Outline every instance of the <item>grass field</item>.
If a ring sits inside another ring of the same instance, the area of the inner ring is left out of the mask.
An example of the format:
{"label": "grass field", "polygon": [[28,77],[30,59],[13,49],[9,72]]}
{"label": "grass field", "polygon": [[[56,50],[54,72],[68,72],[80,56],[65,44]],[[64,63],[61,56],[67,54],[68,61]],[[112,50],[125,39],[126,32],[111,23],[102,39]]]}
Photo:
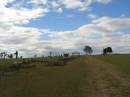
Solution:
{"label": "grass field", "polygon": [[[130,73],[130,59],[129,61],[130,55],[112,55],[108,56],[87,56],[78,58],[71,61],[66,65],[64,66],[46,66],[43,64],[36,64],[36,67],[32,68],[25,69],[21,69],[13,72],[8,73],[4,76],[0,76],[0,97],[130,97],[130,84],[128,83],[129,79],[129,77],[124,78],[121,74],[126,75],[124,74],[129,75]],[[3,67],[4,62],[2,60],[1,63]],[[7,63],[11,62],[9,60],[5,62]]]}
{"label": "grass field", "polygon": [[101,56],[96,56],[97,59],[105,61],[110,63],[114,65],[112,66],[114,66],[123,73],[125,73],[129,75],[130,75],[130,54],[123,54],[125,55],[121,54],[119,55],[115,55]]}

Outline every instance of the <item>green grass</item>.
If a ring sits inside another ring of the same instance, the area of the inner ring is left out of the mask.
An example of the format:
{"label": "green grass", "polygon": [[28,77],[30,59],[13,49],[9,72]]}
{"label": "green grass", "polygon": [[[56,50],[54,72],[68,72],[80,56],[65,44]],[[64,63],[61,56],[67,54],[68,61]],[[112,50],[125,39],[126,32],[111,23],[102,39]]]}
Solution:
{"label": "green grass", "polygon": [[[7,68],[10,66],[11,66],[15,63],[13,62],[16,61],[16,59],[4,59],[0,59],[0,70]],[[17,59],[19,61],[21,61],[21,59]]]}
{"label": "green grass", "polygon": [[5,65],[3,66],[8,65],[9,65],[13,63],[14,60],[10,59],[3,60],[5,59],[0,59],[0,66]]}
{"label": "green grass", "polygon": [[97,59],[105,61],[114,65],[116,68],[117,69],[121,71],[123,73],[130,75],[130,54],[120,54],[118,55],[113,55],[99,56],[95,56]]}
{"label": "green grass", "polygon": [[36,64],[38,65],[34,68],[26,69],[22,69],[19,71],[14,72],[14,73],[0,79],[0,97],[81,97],[81,93],[80,89],[84,84],[84,79],[86,74],[85,71],[86,66],[84,63],[84,59],[82,58],[78,58],[80,59],[74,60],[67,65],[65,66],[47,66]]}
{"label": "green grass", "polygon": [[13,59],[9,59],[3,60],[5,59],[0,59],[0,70],[1,70],[8,67],[13,64],[14,60],[15,59],[11,60]]}

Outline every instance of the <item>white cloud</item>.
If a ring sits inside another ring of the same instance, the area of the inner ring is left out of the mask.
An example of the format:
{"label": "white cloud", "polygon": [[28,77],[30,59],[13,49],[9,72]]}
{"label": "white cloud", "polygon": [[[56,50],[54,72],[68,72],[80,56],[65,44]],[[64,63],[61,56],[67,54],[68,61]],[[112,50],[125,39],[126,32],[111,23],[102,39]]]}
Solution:
{"label": "white cloud", "polygon": [[[108,18],[101,17],[101,18],[94,20],[92,23],[84,25],[72,31],[67,31],[55,32],[44,29],[30,28],[13,25],[7,25],[7,24],[0,26],[0,49],[5,50],[9,50],[7,51],[14,50],[18,50],[22,52],[23,53],[27,53],[30,55],[37,53],[41,54],[46,53],[50,51],[63,50],[63,51],[67,49],[75,50],[79,50],[81,48],[85,45],[89,45],[93,47],[96,54],[96,51],[101,52],[103,47],[110,46],[112,46],[115,51],[120,52],[130,52],[128,48],[130,47],[130,34],[129,34],[125,32],[118,32],[118,30],[123,29],[128,29],[126,28],[130,27],[129,22],[130,24],[129,18],[114,18],[106,17]],[[115,22],[115,21],[119,23],[120,25],[119,25],[115,23],[110,28],[110,26],[113,21]],[[125,27],[120,28],[120,26],[122,23],[124,26]],[[40,38],[42,37],[48,37],[48,39]],[[118,47],[122,47],[122,49],[118,50]],[[107,20],[107,22],[104,21]],[[124,24],[125,23],[126,23],[125,26]]]}
{"label": "white cloud", "polygon": [[89,15],[88,13],[88,18],[92,19],[96,19],[98,17],[94,14],[90,13]]}
{"label": "white cloud", "polygon": [[31,3],[38,4],[47,4],[48,2],[48,0],[30,0]]}
{"label": "white cloud", "polygon": [[73,18],[74,16],[74,14],[70,14],[66,16],[69,18]]}
{"label": "white cloud", "polygon": [[20,8],[19,9],[15,8],[9,8],[3,7],[5,8],[1,8],[0,11],[0,17],[1,17],[0,21],[1,23],[16,24],[25,24],[29,22],[30,20],[38,18],[45,15],[48,11],[47,9],[39,8],[34,9]]}
{"label": "white cloud", "polygon": [[[98,3],[108,3],[112,1],[110,0],[83,0],[85,1],[79,0],[63,0],[65,1],[59,0],[51,0],[53,1],[47,0],[28,0],[28,2],[23,0],[19,1],[15,0],[1,0],[0,7],[0,18],[1,16],[0,22],[4,23],[17,24],[25,24],[30,22],[30,20],[45,16],[48,12],[53,11],[60,13],[62,13],[64,8],[71,9],[76,9],[84,11],[84,10],[88,10],[92,4],[97,2]],[[90,14],[89,17],[91,18],[95,18],[97,17],[93,14]]]}
{"label": "white cloud", "polygon": [[111,2],[113,0],[97,0],[97,2],[106,4]]}
{"label": "white cloud", "polygon": [[[64,2],[61,0],[51,0],[55,2],[50,4],[50,0],[27,0],[30,1],[26,3],[33,3],[33,6],[30,8],[25,6],[25,7],[21,4],[10,4],[12,5],[7,7],[8,3],[11,3],[16,0],[0,0],[0,49],[2,50],[13,51],[18,50],[22,52],[27,54],[32,55],[36,53],[42,54],[44,52],[48,52],[54,50],[64,50],[69,48],[74,50],[77,49],[77,50],[85,45],[89,45],[99,50],[99,49],[102,50],[102,48],[107,46],[111,46],[116,50],[118,51],[118,47],[121,47],[120,51],[125,52],[130,52],[129,50],[130,44],[130,34],[129,34],[125,32],[121,32],[118,30],[126,30],[130,28],[130,18],[118,18],[104,17],[98,18],[93,14],[89,14],[90,18],[95,19],[89,24],[87,24],[80,27],[72,31],[66,31],[56,32],[44,29],[40,29],[31,27],[24,27],[21,25],[28,23],[32,20],[44,16],[51,10],[51,11],[62,12],[65,8],[69,9],[88,10],[91,6],[92,4],[97,2],[98,3],[106,4],[111,2],[111,0],[64,0]],[[48,37],[48,39],[44,39],[43,37]],[[23,3],[24,0],[20,1],[18,1]],[[73,17],[73,14],[72,16],[69,17]]]}
{"label": "white cloud", "polygon": [[64,3],[65,7],[68,8],[72,8],[73,9],[77,8],[81,8],[85,5],[82,4],[84,3],[79,0],[65,0]]}
{"label": "white cloud", "polygon": [[75,9],[79,9],[77,10],[82,11],[89,10],[90,9],[92,4],[95,3],[107,4],[111,2],[113,0],[63,0],[65,1],[61,0],[29,0],[31,3],[35,5],[35,4],[39,6],[46,6],[47,8],[56,9],[60,8]]}
{"label": "white cloud", "polygon": [[[111,45],[115,52],[123,52],[123,48],[124,50],[124,52],[130,52],[130,49],[128,49],[130,46],[129,41],[130,43],[130,34],[129,34],[126,32],[119,32],[119,30],[125,30],[129,28],[130,28],[129,22],[130,24],[129,18],[113,18],[107,17],[107,22],[104,21],[105,19],[106,18],[102,17],[98,19],[93,21],[92,23],[84,25],[80,27],[79,28],[72,31],[58,32],[49,33],[51,34],[48,36],[52,36],[49,38],[52,38],[54,42],[59,41],[63,44],[59,44],[61,49],[61,47],[74,49],[83,47],[85,45],[89,45],[93,47],[95,48],[93,49],[98,49],[98,52],[100,49],[100,53],[101,52],[103,48]],[[123,47],[122,50],[118,50],[118,47]],[[120,25],[123,25],[123,27],[120,27]],[[117,22],[118,23],[113,23],[113,22]],[[125,22],[125,26],[124,24]],[[111,25],[113,26],[110,26]]]}
{"label": "white cloud", "polygon": [[62,8],[58,8],[57,11],[58,13],[62,13],[63,11],[63,9]]}
{"label": "white cloud", "polygon": [[108,30],[113,30],[111,31],[120,30],[128,29],[130,26],[130,18],[113,18],[107,17],[103,17],[96,20],[93,20],[93,24],[94,23],[100,27],[106,28]]}
{"label": "white cloud", "polygon": [[96,3],[107,4],[111,2],[111,0],[64,0],[63,5],[66,7],[64,8],[73,9],[79,9],[81,11],[89,10],[91,5],[94,3]]}
{"label": "white cloud", "polygon": [[9,3],[14,1],[16,0],[0,0],[0,6],[3,7]]}

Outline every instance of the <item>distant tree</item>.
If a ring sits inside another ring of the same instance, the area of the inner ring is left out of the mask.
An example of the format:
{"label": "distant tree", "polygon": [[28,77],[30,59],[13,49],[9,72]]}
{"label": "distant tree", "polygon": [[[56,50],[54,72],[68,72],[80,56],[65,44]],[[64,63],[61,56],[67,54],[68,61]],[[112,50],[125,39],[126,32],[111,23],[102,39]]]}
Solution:
{"label": "distant tree", "polygon": [[106,49],[103,49],[103,55],[107,54],[106,53]]}
{"label": "distant tree", "polygon": [[93,52],[92,48],[89,46],[85,46],[83,50],[86,54],[92,54]]}
{"label": "distant tree", "polygon": [[8,54],[6,53],[8,52],[3,51],[5,52],[1,52],[0,54],[0,58],[5,59]]}
{"label": "distant tree", "polygon": [[112,53],[113,51],[111,47],[106,47],[108,48],[103,49],[103,55],[105,55],[109,53]]}
{"label": "distant tree", "polygon": [[8,58],[12,59],[13,58],[13,54],[9,54],[8,57]]}
{"label": "distant tree", "polygon": [[0,57],[2,60],[3,56],[3,52],[0,53]]}
{"label": "distant tree", "polygon": [[108,53],[112,53],[113,51],[111,47],[108,47],[107,50]]}
{"label": "distant tree", "polygon": [[103,55],[106,55],[107,53],[107,49],[105,49],[107,48],[103,49]]}
{"label": "distant tree", "polygon": [[15,54],[17,60],[18,58],[18,51],[17,51],[13,54]]}
{"label": "distant tree", "polygon": [[7,52],[3,52],[3,54],[4,60],[7,55]]}

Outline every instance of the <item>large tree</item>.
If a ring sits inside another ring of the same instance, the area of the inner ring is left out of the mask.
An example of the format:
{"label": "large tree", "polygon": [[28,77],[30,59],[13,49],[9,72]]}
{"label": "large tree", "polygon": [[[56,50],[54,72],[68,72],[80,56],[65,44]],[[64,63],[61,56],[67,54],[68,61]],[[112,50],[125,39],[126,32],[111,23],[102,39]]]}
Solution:
{"label": "large tree", "polygon": [[103,55],[109,54],[114,52],[113,51],[111,47],[106,47],[108,48],[103,49]]}
{"label": "large tree", "polygon": [[86,54],[92,54],[93,52],[92,48],[89,46],[85,46],[83,50]]}
{"label": "large tree", "polygon": [[113,51],[111,47],[108,47],[107,50],[108,53],[112,53]]}

